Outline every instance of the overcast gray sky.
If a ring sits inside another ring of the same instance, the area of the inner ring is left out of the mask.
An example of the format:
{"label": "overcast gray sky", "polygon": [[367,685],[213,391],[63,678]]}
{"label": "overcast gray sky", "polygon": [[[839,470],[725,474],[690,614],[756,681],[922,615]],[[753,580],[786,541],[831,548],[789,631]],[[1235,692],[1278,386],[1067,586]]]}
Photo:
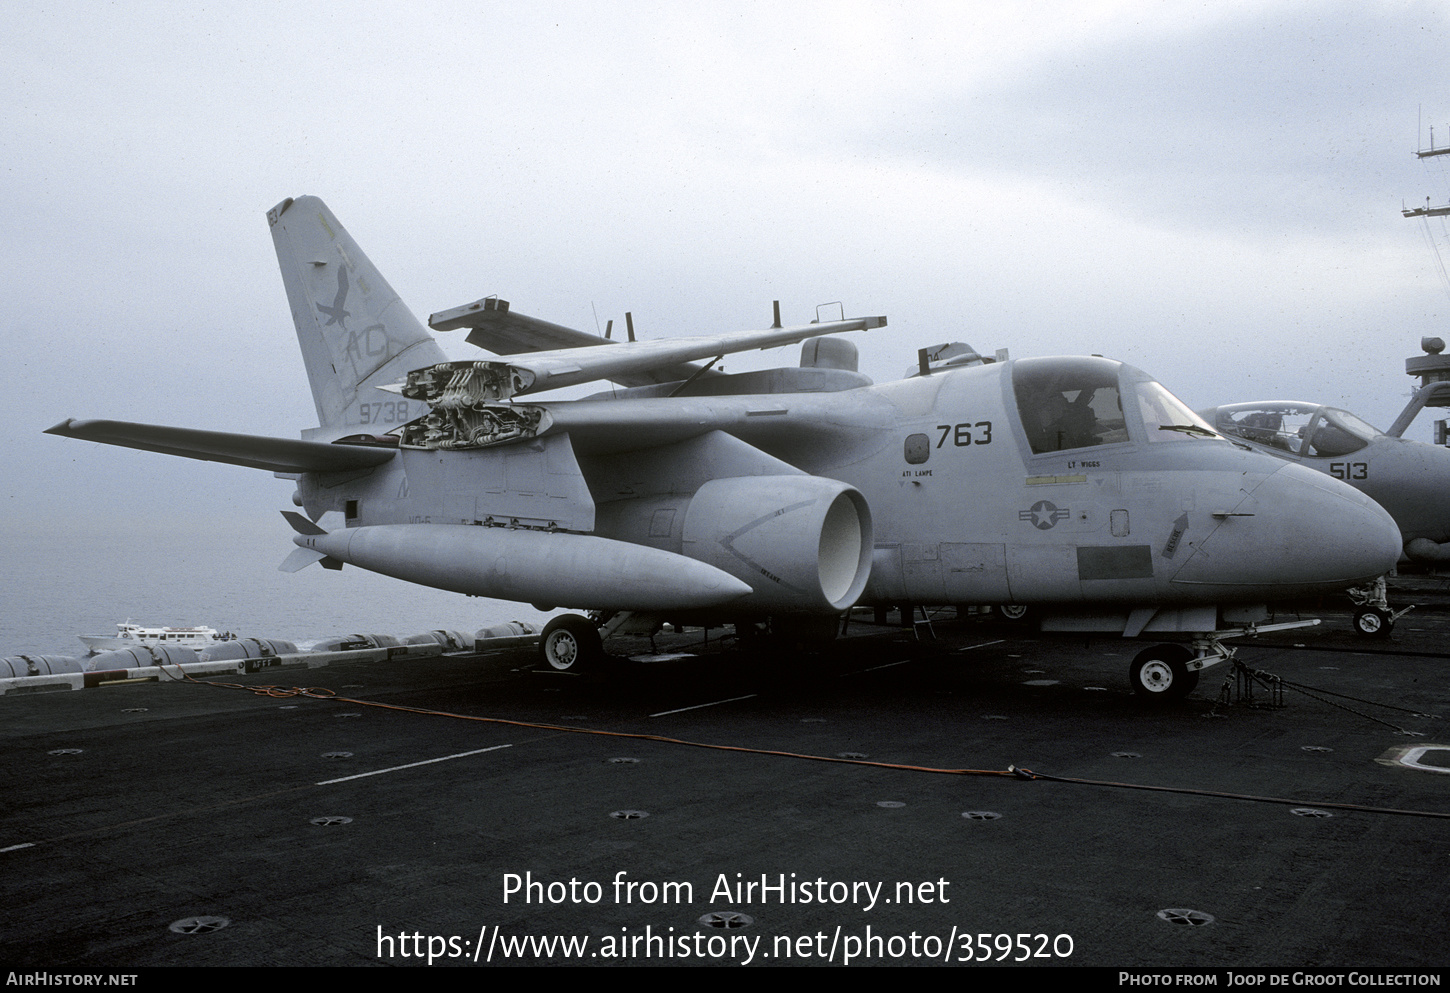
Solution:
{"label": "overcast gray sky", "polygon": [[[1349,2],[814,4],[127,3],[9,3],[0,8],[5,301],[0,310],[9,430],[0,443],[8,524],[136,516],[249,519],[278,531],[279,561],[290,537],[276,515],[292,489],[267,474],[57,439],[39,432],[68,416],[117,418],[295,437],[314,417],[263,213],[286,196],[321,195],[419,316],[497,292],[526,314],[585,328],[631,310],[644,337],[732,330],[768,324],[772,298],[797,322],[823,301],[843,300],[850,314],[888,314],[889,328],[856,338],[869,375],[897,379],[921,346],[954,339],[1016,355],[1099,352],[1144,367],[1193,406],[1261,398],[1321,399],[1388,426],[1411,385],[1402,368],[1423,334],[1443,334],[1447,299],[1420,229],[1399,215],[1402,202],[1445,201],[1448,187],[1413,158],[1420,117],[1450,139],[1446,10],[1441,4]],[[750,365],[795,363],[792,348]]]}

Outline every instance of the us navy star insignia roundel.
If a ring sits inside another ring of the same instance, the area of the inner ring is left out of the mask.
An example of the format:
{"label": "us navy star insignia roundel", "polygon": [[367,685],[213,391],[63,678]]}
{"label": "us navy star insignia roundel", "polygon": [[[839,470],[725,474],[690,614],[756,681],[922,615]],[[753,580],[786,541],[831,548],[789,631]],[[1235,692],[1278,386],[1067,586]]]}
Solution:
{"label": "us navy star insignia roundel", "polygon": [[1034,503],[1030,509],[1018,511],[1019,521],[1030,521],[1037,528],[1043,530],[1051,529],[1057,522],[1070,516],[1070,509],[1057,507],[1049,501],[1044,500]]}

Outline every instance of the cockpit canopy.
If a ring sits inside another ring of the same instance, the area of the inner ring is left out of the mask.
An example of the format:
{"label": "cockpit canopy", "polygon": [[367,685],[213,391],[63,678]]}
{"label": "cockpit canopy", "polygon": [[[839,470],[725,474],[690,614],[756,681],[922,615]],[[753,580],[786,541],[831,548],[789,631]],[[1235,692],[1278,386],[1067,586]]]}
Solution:
{"label": "cockpit canopy", "polygon": [[[1137,439],[1157,443],[1221,438],[1199,417],[1157,382],[1121,363],[1097,357],[1048,357],[1016,360],[1011,376],[1019,414],[1034,455],[1124,443]],[[1130,399],[1126,411],[1122,398]]]}
{"label": "cockpit canopy", "polygon": [[1321,458],[1342,457],[1357,452],[1383,433],[1360,418],[1344,410],[1317,404],[1279,401],[1245,403],[1222,406],[1208,412],[1214,418],[1214,425],[1222,434],[1280,450],[1295,455]]}

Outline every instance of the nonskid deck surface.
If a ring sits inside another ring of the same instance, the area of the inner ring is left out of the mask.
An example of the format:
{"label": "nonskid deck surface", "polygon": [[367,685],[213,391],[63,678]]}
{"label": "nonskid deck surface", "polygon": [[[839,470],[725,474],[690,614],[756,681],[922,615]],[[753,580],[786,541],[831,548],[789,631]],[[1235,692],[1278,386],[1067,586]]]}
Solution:
{"label": "nonskid deck surface", "polygon": [[[3,698],[0,960],[25,969],[179,965],[314,965],[516,963],[961,962],[969,956],[1108,966],[1443,966],[1450,820],[1382,810],[1450,814],[1450,732],[1425,714],[1450,714],[1445,672],[1450,616],[1432,609],[1404,616],[1388,641],[1350,636],[1347,613],[1327,614],[1324,627],[1241,644],[1240,658],[1290,681],[1404,709],[1286,691],[1284,709],[1215,704],[1225,667],[1208,670],[1186,703],[1145,709],[1125,683],[1137,642],[1034,637],[992,622],[936,622],[936,642],[917,642],[908,631],[859,626],[827,656],[769,655],[689,632],[625,646],[652,659],[582,676],[538,672],[530,650],[411,663],[295,668],[213,681],[318,686],[355,700],[520,723],[483,722],[308,696],[276,697],[211,686],[153,683]],[[925,769],[1007,771],[1010,766],[1056,777],[1203,791],[1169,792]],[[1423,768],[1388,763],[1411,747]]]}

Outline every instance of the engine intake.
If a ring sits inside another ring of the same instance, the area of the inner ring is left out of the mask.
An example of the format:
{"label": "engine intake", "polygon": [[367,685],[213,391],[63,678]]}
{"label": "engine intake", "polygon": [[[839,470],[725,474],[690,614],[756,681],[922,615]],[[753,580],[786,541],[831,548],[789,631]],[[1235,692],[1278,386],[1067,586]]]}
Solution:
{"label": "engine intake", "polygon": [[682,554],[720,569],[749,584],[754,592],[731,606],[779,613],[835,614],[850,608],[860,596],[869,577],[873,546],[871,514],[864,496],[852,486],[827,478],[791,475],[738,477],[712,480],[702,485],[689,502],[683,521]]}

